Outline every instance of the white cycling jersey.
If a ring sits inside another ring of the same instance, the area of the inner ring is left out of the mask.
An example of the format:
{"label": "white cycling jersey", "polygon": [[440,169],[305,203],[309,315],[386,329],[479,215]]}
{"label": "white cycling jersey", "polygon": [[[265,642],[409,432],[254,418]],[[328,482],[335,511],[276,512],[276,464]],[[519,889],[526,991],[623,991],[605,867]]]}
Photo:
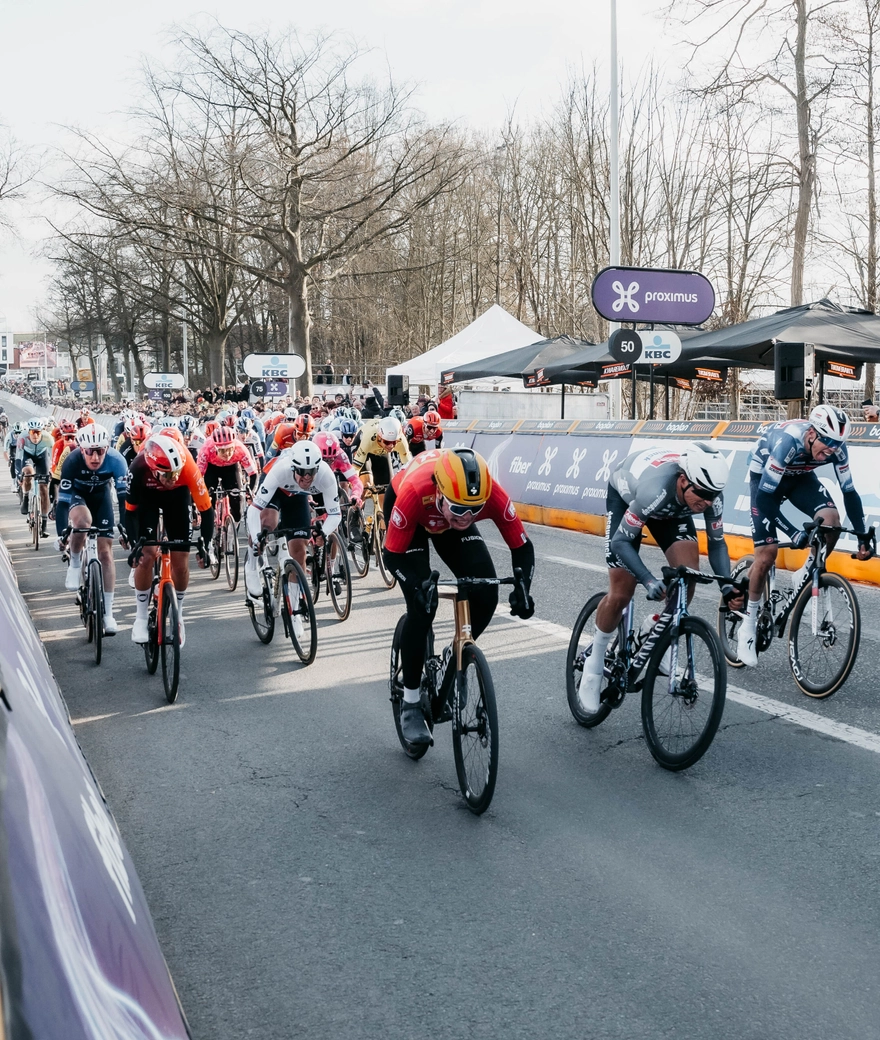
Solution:
{"label": "white cycling jersey", "polygon": [[259,539],[261,528],[260,511],[268,506],[277,492],[289,495],[321,495],[326,518],[323,523],[323,532],[326,537],[339,527],[341,513],[338,497],[338,486],[335,474],[327,463],[320,461],[313,482],[308,490],[303,490],[295,480],[291,455],[293,448],[283,451],[272,461],[262,475],[247,516],[248,531],[254,543]]}

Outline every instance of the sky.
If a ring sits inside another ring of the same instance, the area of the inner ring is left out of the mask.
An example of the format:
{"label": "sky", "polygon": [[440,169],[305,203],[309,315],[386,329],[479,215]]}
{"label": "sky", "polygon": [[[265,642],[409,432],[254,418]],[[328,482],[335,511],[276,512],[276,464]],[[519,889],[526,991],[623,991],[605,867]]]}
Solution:
{"label": "sky", "polygon": [[[139,71],[144,58],[170,58],[166,34],[173,25],[214,17],[227,26],[248,31],[293,25],[302,32],[329,30],[351,34],[369,52],[379,71],[387,68],[395,80],[417,86],[416,104],[432,119],[453,121],[485,130],[500,127],[512,109],[524,120],[552,107],[570,70],[596,66],[608,75],[610,0],[324,0],[320,4],[271,0],[221,0],[209,5],[180,0],[112,0],[0,0],[0,22],[3,34],[0,119],[20,141],[47,157],[43,175],[53,177],[52,156],[71,143],[65,127],[76,126],[116,138],[125,133],[124,110],[136,100]],[[36,193],[29,203],[14,208],[19,238],[0,232],[0,328],[32,332],[50,268],[41,242],[50,233],[44,218],[51,206]],[[667,65],[677,57],[650,0],[617,0],[621,63],[634,74],[648,60]]]}

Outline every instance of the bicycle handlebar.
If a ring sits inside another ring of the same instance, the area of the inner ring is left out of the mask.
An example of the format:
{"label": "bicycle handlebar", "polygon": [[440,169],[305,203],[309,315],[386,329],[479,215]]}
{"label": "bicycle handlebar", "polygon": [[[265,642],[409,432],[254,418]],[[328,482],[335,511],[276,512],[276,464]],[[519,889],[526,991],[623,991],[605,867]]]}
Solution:
{"label": "bicycle handlebar", "polygon": [[193,548],[198,549],[204,547],[204,540],[200,537],[197,541],[183,540],[178,541],[147,539],[139,539],[135,544],[134,551],[138,551],[148,547],[158,547],[164,552],[173,552],[188,551]]}
{"label": "bicycle handlebar", "polygon": [[497,578],[445,578],[441,579],[438,571],[432,571],[431,576],[422,583],[423,590],[428,594],[436,585],[454,585],[458,587],[489,586],[515,585],[523,581],[523,574],[521,568],[515,568],[513,577],[501,579]]}
{"label": "bicycle handlebar", "polygon": [[682,578],[686,578],[701,584],[710,584],[716,581],[719,585],[728,584],[737,585],[729,576],[725,576],[713,574],[709,574],[683,566],[675,567],[663,566],[661,571],[664,581],[668,582]]}

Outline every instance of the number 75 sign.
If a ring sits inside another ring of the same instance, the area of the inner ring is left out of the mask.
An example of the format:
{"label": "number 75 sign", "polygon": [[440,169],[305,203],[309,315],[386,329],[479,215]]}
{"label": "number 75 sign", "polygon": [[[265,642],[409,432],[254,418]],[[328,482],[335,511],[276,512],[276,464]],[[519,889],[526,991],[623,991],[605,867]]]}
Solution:
{"label": "number 75 sign", "polygon": [[609,338],[609,352],[616,361],[627,364],[669,364],[677,360],[681,354],[681,342],[677,334],[667,331],[638,331],[627,329],[619,329]]}

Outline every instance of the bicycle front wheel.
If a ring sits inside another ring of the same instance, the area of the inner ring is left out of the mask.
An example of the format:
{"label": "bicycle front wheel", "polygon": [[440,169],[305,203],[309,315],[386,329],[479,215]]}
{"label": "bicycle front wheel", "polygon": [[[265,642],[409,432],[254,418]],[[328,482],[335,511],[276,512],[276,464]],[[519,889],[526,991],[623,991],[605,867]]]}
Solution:
{"label": "bicycle front wheel", "polygon": [[352,599],[352,578],[343,542],[335,531],[328,540],[326,561],[327,577],[327,588],[334,609],[340,621],[346,620],[350,614]]}
{"label": "bicycle front wheel", "polygon": [[32,535],[34,550],[39,551],[40,533],[40,526],[41,520],[39,511],[39,507],[34,509],[33,516]]}
{"label": "bicycle front wheel", "polygon": [[368,573],[370,562],[370,554],[369,541],[365,528],[365,519],[362,509],[354,502],[349,508],[346,515],[346,545],[351,561],[354,577],[364,577]]}
{"label": "bicycle front wheel", "polygon": [[162,672],[167,702],[174,703],[177,697],[179,681],[180,651],[180,619],[176,591],[171,583],[167,583],[162,593],[161,652]]}
{"label": "bicycle front wheel", "polygon": [[151,601],[148,619],[148,642],[143,645],[147,670],[150,675],[154,674],[157,670],[159,659],[158,627],[156,600],[154,596]]}
{"label": "bicycle front wheel", "polygon": [[264,579],[261,599],[255,601],[248,595],[246,599],[247,608],[255,631],[261,643],[268,644],[273,639],[275,623],[274,607],[271,594]]}
{"label": "bicycle front wheel", "polygon": [[796,683],[803,693],[819,700],[836,692],[849,676],[857,657],[860,643],[860,611],[854,590],[846,579],[836,574],[824,573],[819,578],[818,596],[813,596],[812,583],[803,588],[792,610],[789,634],[789,657],[791,670]]}
{"label": "bicycle front wheel", "polygon": [[212,552],[210,562],[210,573],[213,580],[217,580],[220,574],[221,562],[220,558],[223,553],[223,534],[222,529],[215,527],[214,535],[212,539]]}
{"label": "bicycle front wheel", "polygon": [[645,739],[654,758],[664,768],[674,771],[688,768],[700,759],[711,744],[722,718],[726,696],[727,673],[725,659],[718,636],[706,622],[699,618],[688,616],[681,619],[674,649],[672,624],[660,636],[648,660],[642,693],[641,713]]}
{"label": "bicycle front wheel", "polygon": [[91,636],[94,646],[95,661],[96,665],[100,665],[102,657],[103,625],[103,581],[101,564],[98,560],[94,559],[89,562],[88,580],[89,625],[91,629]]}
{"label": "bicycle front wheel", "polygon": [[[595,612],[605,593],[598,593],[589,599],[579,614],[572,632],[566,657],[566,689],[569,708],[576,721],[581,725],[587,728],[595,727],[605,720],[612,709],[612,705],[603,699],[596,713],[588,713],[580,705],[578,694],[585,660],[591,654]],[[614,639],[605,658],[616,654],[619,639]]]}
{"label": "bicycle front wheel", "polygon": [[456,769],[461,791],[470,810],[476,814],[482,814],[490,805],[496,784],[498,764],[498,723],[494,687],[488,664],[481,650],[475,644],[467,643],[461,653],[462,668],[456,677],[455,706],[453,721],[453,746]]}
{"label": "bicycle front wheel", "polygon": [[426,744],[413,744],[407,741],[403,735],[400,716],[404,690],[400,649],[401,648],[403,628],[406,620],[405,614],[398,621],[393,638],[391,654],[390,683],[390,697],[395,727],[400,744],[407,756],[414,760],[419,760],[424,756],[430,745]]}
{"label": "bicycle front wheel", "polygon": [[385,518],[377,510],[376,521],[374,528],[374,544],[378,568],[383,581],[387,588],[392,589],[397,584],[397,579],[387,567],[383,557],[383,551],[386,529]]}
{"label": "bicycle front wheel", "polygon": [[315,658],[317,647],[317,627],[315,610],[306,576],[298,562],[291,559],[286,562],[282,578],[282,609],[285,621],[285,627],[298,656],[304,665],[311,664]]}
{"label": "bicycle front wheel", "polygon": [[226,579],[230,591],[234,591],[237,587],[240,559],[238,537],[238,526],[233,517],[229,516],[226,520],[221,541]]}

